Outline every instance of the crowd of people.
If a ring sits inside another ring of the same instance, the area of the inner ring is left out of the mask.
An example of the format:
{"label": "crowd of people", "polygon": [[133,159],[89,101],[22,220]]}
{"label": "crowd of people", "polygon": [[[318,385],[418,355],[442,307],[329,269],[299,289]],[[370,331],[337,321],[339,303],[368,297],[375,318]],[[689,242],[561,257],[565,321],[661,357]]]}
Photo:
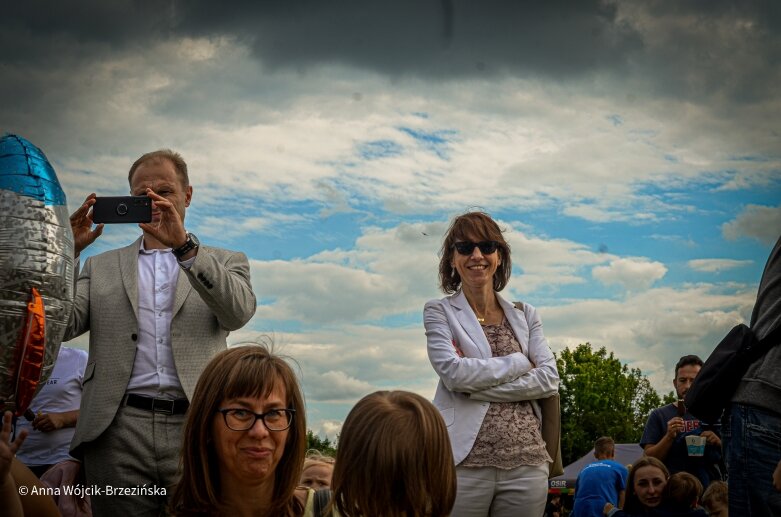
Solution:
{"label": "crowd of people", "polygon": [[[512,270],[511,248],[497,222],[484,212],[468,212],[453,219],[440,251],[439,284],[446,297],[426,303],[423,316],[429,361],[440,379],[432,402],[408,391],[380,391],[366,396],[353,407],[343,424],[335,460],[306,450],[306,412],[300,383],[286,360],[262,345],[227,347],[226,337],[249,321],[256,307],[246,255],[202,244],[183,224],[193,195],[185,160],[170,149],[143,154],[128,170],[130,193],[152,198],[152,222],[139,224],[144,234],[130,245],[87,258],[76,281],[74,305],[65,340],[89,332],[89,358],[63,346],[53,375],[31,407],[30,421],[12,428],[10,412],[4,415],[0,439],[0,496],[12,515],[231,515],[383,517],[388,516],[493,516],[563,514],[562,508],[548,497],[548,479],[559,472],[558,373],[538,312],[531,304],[507,301],[499,294],[508,284]],[[679,402],[652,411],[641,442],[645,455],[628,470],[613,460],[615,443],[607,436],[595,442],[595,460],[578,477],[573,515],[704,515],[701,504],[713,515],[726,515],[727,500],[733,515],[772,515],[781,489],[781,367],[781,347],[776,347],[748,372],[722,422],[700,422]],[[781,239],[765,268],[751,325],[760,337],[776,327],[781,314]],[[44,486],[50,471],[49,488],[69,484],[144,488],[142,494],[120,496],[92,491],[87,499],[22,494],[18,486]],[[91,193],[71,217],[76,258],[102,234],[103,224],[93,224],[92,209],[97,195]],[[697,356],[686,356],[676,365],[673,384],[681,400],[703,366]]]}

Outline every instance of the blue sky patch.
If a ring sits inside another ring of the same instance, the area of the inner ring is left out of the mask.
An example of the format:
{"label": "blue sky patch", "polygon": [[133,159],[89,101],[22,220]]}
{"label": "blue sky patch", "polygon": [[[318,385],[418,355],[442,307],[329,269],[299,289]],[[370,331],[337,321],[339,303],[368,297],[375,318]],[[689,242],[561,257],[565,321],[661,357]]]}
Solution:
{"label": "blue sky patch", "polygon": [[391,140],[376,140],[360,143],[356,145],[356,154],[366,160],[373,160],[401,155],[404,149],[401,145]]}
{"label": "blue sky patch", "polygon": [[455,130],[441,130],[429,132],[417,129],[406,127],[399,127],[398,130],[410,136],[417,141],[419,145],[435,154],[445,161],[449,158],[450,147],[450,143],[454,141],[454,137],[459,133]]}

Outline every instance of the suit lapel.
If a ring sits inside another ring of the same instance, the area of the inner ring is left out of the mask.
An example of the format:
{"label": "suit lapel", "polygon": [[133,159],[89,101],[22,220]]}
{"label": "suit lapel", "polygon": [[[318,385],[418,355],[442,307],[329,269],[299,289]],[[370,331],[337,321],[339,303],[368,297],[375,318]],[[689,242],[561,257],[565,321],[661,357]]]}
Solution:
{"label": "suit lapel", "polygon": [[138,319],[138,257],[141,241],[141,237],[132,244],[121,250],[120,255],[120,272],[125,290],[133,309],[137,321]]}
{"label": "suit lapel", "polygon": [[492,356],[489,345],[482,328],[462,291],[450,298],[450,302],[458,321],[471,340],[476,346],[480,352],[482,358],[489,358]]}

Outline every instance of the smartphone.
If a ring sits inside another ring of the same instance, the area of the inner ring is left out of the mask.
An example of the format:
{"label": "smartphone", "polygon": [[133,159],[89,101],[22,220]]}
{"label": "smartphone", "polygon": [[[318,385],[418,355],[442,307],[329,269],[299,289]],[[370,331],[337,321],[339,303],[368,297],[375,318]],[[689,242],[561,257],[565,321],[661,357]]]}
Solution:
{"label": "smartphone", "polygon": [[119,197],[95,197],[95,203],[92,208],[93,223],[117,224],[120,223],[147,223],[152,221],[152,200],[147,196],[121,196]]}

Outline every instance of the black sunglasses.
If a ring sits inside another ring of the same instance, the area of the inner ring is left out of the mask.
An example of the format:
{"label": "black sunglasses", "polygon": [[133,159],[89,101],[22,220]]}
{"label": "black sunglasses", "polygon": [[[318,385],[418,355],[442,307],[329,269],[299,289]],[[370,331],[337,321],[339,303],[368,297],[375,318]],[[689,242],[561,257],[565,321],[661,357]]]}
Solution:
{"label": "black sunglasses", "polygon": [[497,241],[493,241],[469,242],[464,241],[460,242],[456,242],[453,246],[460,255],[471,255],[476,246],[480,251],[484,255],[486,255],[494,253],[500,245]]}

